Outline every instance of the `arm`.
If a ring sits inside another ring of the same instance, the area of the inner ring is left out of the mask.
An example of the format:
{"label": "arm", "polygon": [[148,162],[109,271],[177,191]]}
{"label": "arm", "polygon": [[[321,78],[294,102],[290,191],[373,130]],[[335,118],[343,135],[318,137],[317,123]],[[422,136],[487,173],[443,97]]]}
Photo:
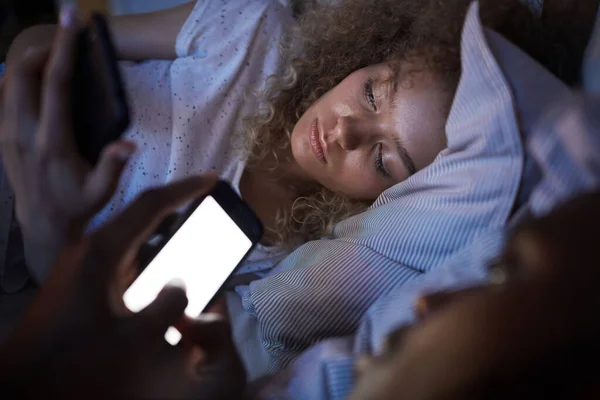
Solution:
{"label": "arm", "polygon": [[[142,14],[120,16],[109,18],[109,22],[119,59],[135,61],[149,59],[176,59],[175,45],[176,39],[185,21],[191,12],[195,3],[191,2],[177,7],[155,12]],[[27,49],[32,46],[49,48],[55,35],[56,25],[40,25],[26,29],[16,38],[11,46],[7,59],[9,64],[13,59],[20,58]]]}

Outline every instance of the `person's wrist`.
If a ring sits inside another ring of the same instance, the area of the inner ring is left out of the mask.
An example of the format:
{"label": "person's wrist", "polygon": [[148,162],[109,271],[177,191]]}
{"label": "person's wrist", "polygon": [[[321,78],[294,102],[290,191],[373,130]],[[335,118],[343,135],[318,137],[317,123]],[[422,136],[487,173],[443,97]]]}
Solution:
{"label": "person's wrist", "polygon": [[50,242],[37,242],[34,240],[29,240],[24,237],[23,239],[23,243],[25,259],[28,270],[31,277],[35,282],[39,284],[43,282],[48,274],[52,266],[56,261],[61,248],[65,242],[55,238]]}
{"label": "person's wrist", "polygon": [[38,208],[31,204],[20,204],[17,197],[15,211],[16,217],[22,234],[25,260],[31,276],[38,283],[42,282],[56,260],[61,248],[70,240],[80,238],[85,228],[84,218],[76,218],[67,216],[57,210],[50,210],[42,206]]}
{"label": "person's wrist", "polygon": [[65,245],[68,239],[68,235],[67,230],[57,224],[51,229],[42,229],[36,230],[35,228],[23,226],[22,229],[23,247],[26,264],[31,277],[37,284],[42,283],[48,274],[52,266],[56,261],[61,248]]}

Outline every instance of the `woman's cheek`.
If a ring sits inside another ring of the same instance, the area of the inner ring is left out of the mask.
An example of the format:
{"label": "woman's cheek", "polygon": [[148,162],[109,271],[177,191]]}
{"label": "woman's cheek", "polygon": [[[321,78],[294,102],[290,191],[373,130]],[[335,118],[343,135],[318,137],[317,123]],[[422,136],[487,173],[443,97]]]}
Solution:
{"label": "woman's cheek", "polygon": [[378,197],[385,188],[379,184],[379,178],[373,173],[371,173],[363,167],[364,168],[349,169],[342,174],[336,181],[339,186],[339,190],[338,191],[353,199],[362,200],[373,200]]}

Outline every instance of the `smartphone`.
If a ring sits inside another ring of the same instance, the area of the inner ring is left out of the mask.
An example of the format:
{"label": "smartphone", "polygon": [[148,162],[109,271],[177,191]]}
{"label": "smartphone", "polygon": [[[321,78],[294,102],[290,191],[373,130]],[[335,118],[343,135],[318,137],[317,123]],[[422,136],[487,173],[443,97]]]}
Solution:
{"label": "smartphone", "polygon": [[[165,235],[159,250],[124,294],[123,299],[126,307],[133,312],[138,312],[150,304],[166,284],[175,279],[180,279],[185,283],[188,303],[184,314],[193,318],[201,314],[218,296],[236,268],[261,238],[263,233],[262,225],[254,213],[225,181],[219,181],[210,193],[190,205],[176,221]],[[172,326],[165,334],[166,341],[175,346],[181,339],[181,334]]]}
{"label": "smartphone", "polygon": [[92,166],[97,163],[104,147],[119,138],[129,125],[130,117],[128,104],[117,60],[116,53],[106,20],[101,14],[92,14],[79,36],[74,74],[72,103],[73,126],[76,144],[80,153]]}

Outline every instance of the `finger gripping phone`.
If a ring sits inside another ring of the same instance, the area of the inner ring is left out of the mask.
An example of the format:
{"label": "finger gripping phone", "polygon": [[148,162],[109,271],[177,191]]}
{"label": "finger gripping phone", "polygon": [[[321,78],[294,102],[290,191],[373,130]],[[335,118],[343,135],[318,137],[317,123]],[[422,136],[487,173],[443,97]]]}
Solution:
{"label": "finger gripping phone", "polygon": [[[219,181],[209,194],[191,204],[166,233],[159,250],[124,294],[123,299],[126,307],[133,312],[138,312],[150,304],[166,284],[175,279],[180,279],[185,283],[188,303],[184,313],[193,319],[210,306],[241,262],[261,238],[263,233],[262,225],[254,213],[225,181]],[[175,346],[180,340],[182,335],[172,326],[165,334],[165,340]]]}
{"label": "finger gripping phone", "polygon": [[117,60],[116,53],[106,20],[101,14],[93,14],[80,34],[78,41],[73,84],[73,102],[72,106],[73,126],[76,144],[79,152],[92,166],[97,163],[105,146],[118,139],[126,129],[130,120],[128,104]]}

